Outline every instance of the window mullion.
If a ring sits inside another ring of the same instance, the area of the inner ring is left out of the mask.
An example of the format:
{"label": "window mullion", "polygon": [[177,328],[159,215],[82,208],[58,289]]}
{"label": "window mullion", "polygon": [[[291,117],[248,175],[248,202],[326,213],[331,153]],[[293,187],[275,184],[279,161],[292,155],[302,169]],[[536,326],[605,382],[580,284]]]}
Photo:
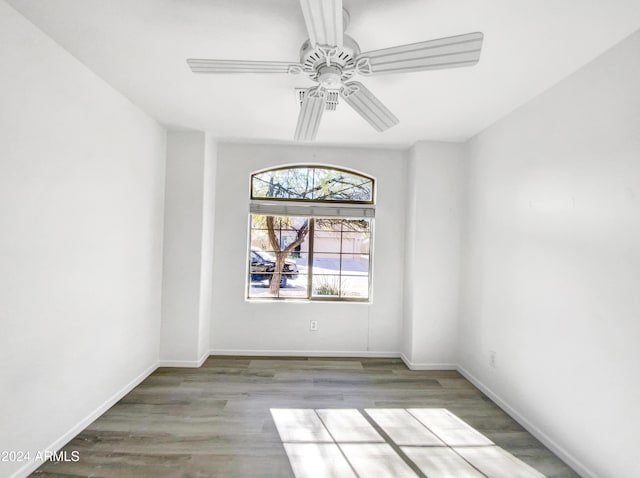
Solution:
{"label": "window mullion", "polygon": [[312,290],[313,284],[313,253],[314,249],[315,227],[315,218],[310,217],[309,222],[309,244],[308,259],[307,292],[307,298],[311,299],[313,294]]}
{"label": "window mullion", "polygon": [[338,276],[339,283],[339,296],[341,299],[343,294],[342,287],[342,279],[343,257],[343,246],[344,234],[343,236],[344,228],[344,222],[340,221],[340,238],[339,261],[339,278]]}

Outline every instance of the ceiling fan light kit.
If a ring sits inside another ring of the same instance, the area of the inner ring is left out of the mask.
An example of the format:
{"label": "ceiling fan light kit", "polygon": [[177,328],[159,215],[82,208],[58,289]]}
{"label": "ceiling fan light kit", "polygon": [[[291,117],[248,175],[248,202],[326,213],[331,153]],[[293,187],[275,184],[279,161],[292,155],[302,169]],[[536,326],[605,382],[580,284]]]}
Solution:
{"label": "ceiling fan light kit", "polygon": [[299,0],[309,37],[302,45],[299,62],[197,59],[188,59],[187,63],[194,73],[224,74],[247,73],[269,73],[302,74],[318,84],[304,90],[300,95],[301,105],[294,137],[295,141],[313,141],[316,137],[324,110],[335,110],[340,97],[380,133],[400,122],[384,104],[360,82],[350,80],[355,75],[368,76],[389,73],[399,73],[473,66],[479,61],[484,34],[477,32],[370,51],[362,53],[357,43],[344,32],[349,20],[349,14],[342,6],[342,0]]}

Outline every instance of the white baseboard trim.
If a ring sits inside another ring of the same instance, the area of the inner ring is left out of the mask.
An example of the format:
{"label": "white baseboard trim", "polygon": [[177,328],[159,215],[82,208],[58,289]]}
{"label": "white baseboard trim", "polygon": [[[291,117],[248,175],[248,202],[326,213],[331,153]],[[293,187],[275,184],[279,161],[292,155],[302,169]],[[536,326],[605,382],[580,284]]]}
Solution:
{"label": "white baseboard trim", "polygon": [[214,349],[210,351],[210,355],[229,356],[252,356],[259,357],[261,356],[276,357],[280,356],[285,357],[291,356],[296,357],[336,357],[355,358],[359,357],[368,358],[400,358],[399,352],[377,351],[320,351],[298,350],[276,350],[220,349]]}
{"label": "white baseboard trim", "polygon": [[478,379],[468,371],[459,365],[456,369],[468,380],[485,394],[504,411],[536,438],[541,442],[583,478],[598,478],[597,475],[590,470],[531,422],[523,415],[505,401]]}
{"label": "white baseboard trim", "polygon": [[[123,397],[137,386],[158,368],[158,363],[152,365],[128,383],[117,392],[110,397],[92,412],[48,446],[43,451],[57,452],[83,430],[104,413]],[[10,478],[24,478],[32,473],[44,463],[41,461],[30,461],[15,472]]]}
{"label": "white baseboard trim", "polygon": [[404,354],[400,354],[400,357],[407,367],[411,370],[419,371],[440,370],[457,370],[458,366],[456,364],[448,363],[415,363],[410,361]]}
{"label": "white baseboard trim", "polygon": [[196,361],[172,360],[160,360],[158,364],[159,367],[165,367],[188,368],[200,368],[209,356],[211,353],[207,352]]}

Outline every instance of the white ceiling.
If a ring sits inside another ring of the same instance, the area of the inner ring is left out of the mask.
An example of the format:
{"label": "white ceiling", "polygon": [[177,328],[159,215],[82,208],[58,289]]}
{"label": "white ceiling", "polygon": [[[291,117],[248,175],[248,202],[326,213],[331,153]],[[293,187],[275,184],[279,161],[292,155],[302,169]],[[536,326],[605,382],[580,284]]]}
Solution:
{"label": "white ceiling", "polygon": [[[301,44],[307,38],[298,0],[6,0],[72,54],[152,116],[170,128],[210,131],[217,138],[248,141],[291,141],[297,120],[298,105],[293,88],[312,85],[309,79],[291,75],[193,75],[184,60],[189,57],[202,58],[297,61]],[[475,67],[358,78],[400,118],[400,125],[379,134],[343,102],[336,112],[326,112],[317,137],[317,143],[407,146],[419,140],[461,141],[469,138],[568,75],[640,28],[640,0],[343,0],[352,18],[347,31],[364,51],[476,31],[486,34],[480,61]]]}

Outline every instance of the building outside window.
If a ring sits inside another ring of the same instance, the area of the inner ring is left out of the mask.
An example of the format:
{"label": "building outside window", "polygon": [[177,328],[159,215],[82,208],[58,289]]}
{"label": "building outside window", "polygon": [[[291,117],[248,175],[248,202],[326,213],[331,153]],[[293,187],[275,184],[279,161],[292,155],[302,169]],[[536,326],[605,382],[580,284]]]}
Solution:
{"label": "building outside window", "polygon": [[247,292],[248,299],[269,299],[355,301],[369,301],[371,294],[371,274],[374,209],[374,180],[359,173],[330,167],[312,166],[296,166],[253,173],[251,180],[250,229]]}

